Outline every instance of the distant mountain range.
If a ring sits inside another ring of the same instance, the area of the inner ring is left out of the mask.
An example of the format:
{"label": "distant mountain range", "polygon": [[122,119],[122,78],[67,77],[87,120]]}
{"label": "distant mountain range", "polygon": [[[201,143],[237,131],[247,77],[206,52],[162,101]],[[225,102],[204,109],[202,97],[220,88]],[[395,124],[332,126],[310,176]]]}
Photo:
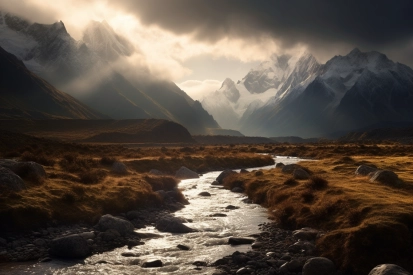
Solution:
{"label": "distant mountain range", "polygon": [[137,51],[127,39],[119,35],[105,22],[91,22],[85,30],[82,41],[77,41],[72,38],[61,21],[48,25],[33,23],[7,13],[0,12],[0,46],[6,51],[13,54],[26,65],[29,70],[43,78],[59,89],[68,93],[90,107],[107,116],[116,119],[131,119],[154,118],[171,120],[179,123],[186,127],[192,134],[207,134],[221,127],[199,102],[193,100],[172,82],[151,75],[149,71],[137,72],[132,81],[114,69],[113,62],[133,54]]}
{"label": "distant mountain range", "polygon": [[297,56],[272,56],[270,60],[253,69],[240,81],[236,84],[230,79],[226,79],[220,89],[202,100],[203,105],[224,128],[233,125],[232,129],[240,130],[243,134],[258,136],[287,136],[316,137],[327,136],[331,133],[338,132],[347,132],[383,122],[389,123],[408,122],[413,122],[413,70],[405,65],[391,61],[385,55],[378,52],[362,52],[356,48],[345,56],[335,56],[324,64],[319,64],[315,58],[309,53],[303,53]]}

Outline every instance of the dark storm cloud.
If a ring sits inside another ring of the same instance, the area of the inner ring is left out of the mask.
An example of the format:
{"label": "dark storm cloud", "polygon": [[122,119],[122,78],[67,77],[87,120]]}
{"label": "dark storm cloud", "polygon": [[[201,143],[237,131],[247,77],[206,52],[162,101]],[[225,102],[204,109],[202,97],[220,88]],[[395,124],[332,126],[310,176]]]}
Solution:
{"label": "dark storm cloud", "polygon": [[263,35],[269,35],[288,45],[302,42],[312,45],[323,43],[344,43],[368,47],[380,46],[409,41],[413,36],[413,0],[378,0],[372,1],[366,0],[227,0],[121,0],[116,3],[137,14],[144,24],[158,26],[178,34],[193,33],[198,40],[213,42],[223,37],[258,38]]}

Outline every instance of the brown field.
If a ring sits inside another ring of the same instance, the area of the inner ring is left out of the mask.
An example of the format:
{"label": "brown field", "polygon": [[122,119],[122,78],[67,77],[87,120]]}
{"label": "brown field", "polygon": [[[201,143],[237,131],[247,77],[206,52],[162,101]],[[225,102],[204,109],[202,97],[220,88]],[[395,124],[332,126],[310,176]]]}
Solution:
{"label": "brown field", "polygon": [[[322,145],[305,145],[299,146],[281,145],[275,146],[273,152],[280,155],[291,155],[317,157],[320,161],[306,161],[299,164],[313,173],[310,180],[293,180],[290,175],[283,174],[279,168],[258,173],[238,174],[225,179],[224,185],[228,188],[241,185],[252,200],[269,208],[271,214],[282,226],[292,229],[304,227],[313,227],[325,231],[325,235],[317,240],[318,251],[320,255],[330,258],[341,268],[355,274],[366,274],[376,265],[386,263],[395,263],[411,271],[413,270],[413,146],[393,144],[382,145],[342,144],[326,144]],[[356,168],[362,164],[373,164],[379,168],[394,171],[404,183],[400,186],[394,187],[370,182],[368,178],[354,175]]]}
{"label": "brown field", "polygon": [[[219,169],[232,168],[255,167],[273,164],[273,160],[269,156],[257,155],[248,147],[236,148],[232,146],[220,147],[210,146],[138,148],[132,149],[117,145],[98,145],[66,143],[27,136],[19,134],[3,133],[0,140],[0,158],[13,158],[25,161],[34,161],[43,165],[48,175],[46,179],[31,178],[26,176],[25,171],[17,172],[25,181],[27,189],[17,192],[0,189],[0,216],[2,220],[0,231],[31,229],[41,226],[66,223],[84,222],[92,224],[96,222],[100,215],[108,213],[116,214],[152,204],[157,205],[162,204],[162,199],[154,192],[161,189],[170,190],[177,186],[179,181],[172,177],[181,166],[185,166],[200,173]],[[114,161],[122,161],[128,168],[130,172],[126,175],[119,175],[111,172],[111,167]],[[166,176],[155,176],[148,173],[151,169],[157,169],[163,172]]]}

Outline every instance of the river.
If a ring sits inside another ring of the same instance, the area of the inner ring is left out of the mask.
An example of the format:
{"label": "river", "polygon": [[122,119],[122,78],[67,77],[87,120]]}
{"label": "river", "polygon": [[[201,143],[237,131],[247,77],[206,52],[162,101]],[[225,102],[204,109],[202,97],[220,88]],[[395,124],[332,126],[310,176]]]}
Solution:
{"label": "river", "polygon": [[[228,191],[219,186],[210,185],[222,171],[208,172],[197,179],[181,180],[179,187],[190,202],[185,208],[174,213],[175,216],[182,217],[193,222],[185,224],[200,231],[199,232],[184,234],[175,234],[159,232],[153,227],[136,230],[140,232],[149,232],[161,235],[161,237],[148,240],[144,239],[145,244],[134,247],[130,250],[126,247],[119,248],[105,253],[91,256],[81,262],[55,260],[44,263],[15,263],[1,267],[0,274],[119,274],[212,274],[215,270],[214,268],[201,266],[196,270],[195,261],[211,263],[218,259],[237,251],[246,251],[250,249],[250,245],[231,246],[227,244],[229,236],[243,237],[259,233],[258,225],[268,221],[268,215],[266,209],[258,205],[244,203],[245,195]],[[164,266],[159,268],[142,268],[139,264],[150,259],[158,259],[162,261]],[[297,162],[302,159],[277,156],[274,161],[289,164]],[[137,257],[125,257],[120,254],[124,252],[131,252]],[[210,198],[197,195],[204,190],[210,193]],[[181,250],[177,248],[179,244],[189,246],[190,250]],[[275,164],[267,167],[251,168],[246,170],[275,168]],[[230,210],[225,208],[229,205],[238,206],[240,209]],[[226,214],[226,217],[210,217],[216,213]]]}

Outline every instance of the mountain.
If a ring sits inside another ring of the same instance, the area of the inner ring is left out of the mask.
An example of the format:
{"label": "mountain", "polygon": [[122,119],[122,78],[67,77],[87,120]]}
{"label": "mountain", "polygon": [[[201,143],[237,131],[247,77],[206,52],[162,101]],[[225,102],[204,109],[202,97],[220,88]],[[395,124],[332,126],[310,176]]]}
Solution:
{"label": "mountain", "polygon": [[[319,69],[320,65],[312,55],[306,52],[304,52],[296,56],[284,55],[280,56],[272,55],[269,61],[265,61],[255,68],[251,69],[249,73],[240,81],[236,84],[230,79],[226,79],[223,83],[220,89],[203,98],[202,104],[208,112],[212,114],[219,124],[223,127],[239,130],[245,134],[252,135],[263,135],[259,132],[254,133],[255,130],[246,129],[242,126],[248,123],[249,117],[257,110],[272,102],[274,104],[290,95],[290,98],[293,98],[291,87],[310,81]],[[293,94],[297,94],[296,89]]]}
{"label": "mountain", "polygon": [[0,47],[0,70],[2,73],[2,79],[0,82],[0,118],[27,118],[48,119],[52,118],[79,119],[97,119],[104,118],[104,116],[93,110],[72,97],[58,90],[47,82],[28,70],[23,63],[14,56]]}
{"label": "mountain", "polygon": [[18,17],[0,12],[0,45],[23,61],[30,70],[38,74],[56,87],[66,92],[100,112],[116,119],[135,119],[154,118],[171,120],[181,124],[193,134],[208,134],[208,128],[221,128],[212,116],[208,114],[199,102],[193,100],[172,82],[163,80],[156,76],[151,75],[148,70],[136,70],[136,75],[129,78],[115,69],[114,61],[127,57],[139,51],[125,38],[119,35],[105,22],[98,22],[92,21],[85,29],[82,41],[76,41],[69,35],[62,21],[47,25],[32,23]]}

